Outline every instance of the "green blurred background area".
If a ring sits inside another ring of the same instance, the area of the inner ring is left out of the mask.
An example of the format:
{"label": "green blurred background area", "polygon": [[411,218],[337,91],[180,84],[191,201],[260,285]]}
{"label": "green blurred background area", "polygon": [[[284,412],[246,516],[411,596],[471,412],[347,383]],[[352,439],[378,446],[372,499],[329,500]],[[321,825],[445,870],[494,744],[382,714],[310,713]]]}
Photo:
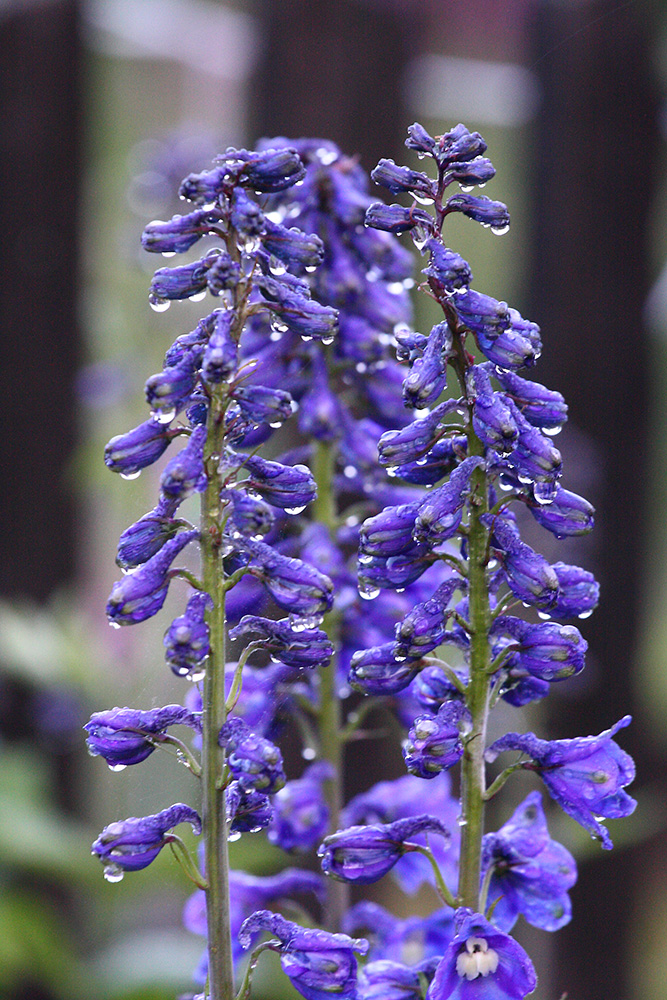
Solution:
{"label": "green blurred background area", "polygon": [[[590,497],[599,511],[593,536],[540,548],[549,558],[586,564],[603,584],[601,607],[582,630],[590,644],[588,669],[524,721],[551,738],[598,733],[629,711],[636,717],[623,744],[637,758],[639,811],[626,825],[614,827],[615,852],[601,852],[568,819],[552,831],[580,860],[572,924],[553,937],[520,929],[541,976],[535,1000],[667,1000],[667,761],[667,186],[665,182],[667,12],[657,0],[253,0],[5,0],[0,3],[0,228],[5,248],[0,300],[3,504],[0,574],[0,997],[10,1000],[164,1000],[186,990],[204,944],[181,929],[181,912],[189,887],[165,851],[149,869],[109,886],[89,846],[105,823],[195,798],[192,778],[160,754],[119,776],[86,755],[81,728],[92,712],[116,704],[147,708],[182,699],[184,691],[162,661],[162,636],[170,612],[180,613],[183,593],[172,594],[165,614],[137,629],[111,631],[104,616],[119,533],[154,504],[157,474],[149,470],[131,485],[108,473],[101,458],[105,441],[146,418],[142,386],[175,336],[196,324],[200,307],[188,303],[160,317],[148,308],[147,289],[155,262],[142,256],[138,238],[146,222],[178,212],[177,183],[227,145],[250,146],[261,134],[331,138],[370,170],[382,155],[407,163],[405,127],[417,119],[437,135],[460,121],[483,133],[498,175],[485,193],[509,204],[513,228],[500,239],[465,219],[453,220],[448,240],[471,264],[477,288],[512,304],[543,328],[544,354],[535,376],[566,396],[571,418],[561,438],[567,487]],[[237,866],[268,873],[285,860],[250,837],[235,847]],[[416,296],[417,328],[426,333],[436,318]],[[255,995],[273,998],[274,975],[268,965]]]}

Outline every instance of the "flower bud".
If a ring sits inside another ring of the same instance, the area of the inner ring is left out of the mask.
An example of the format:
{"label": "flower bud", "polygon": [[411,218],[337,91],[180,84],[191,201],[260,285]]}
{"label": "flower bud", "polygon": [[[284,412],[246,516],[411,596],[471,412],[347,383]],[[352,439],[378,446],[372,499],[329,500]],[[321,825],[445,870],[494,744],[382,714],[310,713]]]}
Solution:
{"label": "flower bud", "polygon": [[198,537],[198,530],[183,532],[168,540],[156,554],[113,585],[107,605],[106,612],[110,622],[119,625],[129,625],[143,621],[157,613],[163,605],[166,598],[170,579],[174,572],[169,570],[173,560],[189,542]]}
{"label": "flower bud", "polygon": [[218,743],[227,750],[227,766],[242,790],[247,791],[254,789],[268,795],[277,792],[285,783],[285,778],[280,750],[268,740],[251,731],[247,724],[240,717],[231,717],[220,730]]}
{"label": "flower bud", "polygon": [[170,839],[168,832],[180,823],[189,822],[196,834],[201,832],[201,821],[196,811],[185,804],[178,803],[157,814],[139,818],[133,817],[107,825],[92,846],[92,853],[97,855],[105,866],[105,874],[111,880],[116,880],[125,871],[134,871],[143,869],[151,863]]}
{"label": "flower bud", "polygon": [[336,832],[325,839],[318,851],[324,873],[338,880],[355,884],[370,884],[379,880],[396,864],[405,853],[413,849],[407,838],[424,833],[436,833],[449,840],[450,834],[441,822],[433,816],[424,814],[396,820],[392,823],[363,826],[355,826]]}
{"label": "flower bud", "polygon": [[209,594],[202,592],[197,592],[189,598],[184,614],[174,620],[165,634],[163,641],[166,661],[177,676],[184,677],[198,672],[209,653],[209,628],[205,620],[205,612],[213,608],[213,602]]}
{"label": "flower bud", "polygon": [[461,727],[470,721],[469,711],[460,700],[445,702],[439,709],[436,716],[423,716],[415,719],[403,748],[403,754],[408,771],[418,777],[428,779],[433,778],[442,771],[452,767],[463,756],[464,748],[461,739]]}
{"label": "flower bud", "polygon": [[193,246],[202,236],[213,231],[223,218],[220,212],[203,209],[199,209],[186,215],[174,215],[169,222],[155,221],[148,224],[142,233],[141,242],[143,248],[149,252],[170,253],[180,253],[185,252]]}
{"label": "flower bud", "polygon": [[351,687],[368,695],[386,695],[398,693],[409,685],[422,665],[421,658],[409,658],[400,654],[397,658],[397,647],[394,642],[384,644],[355,652],[351,660],[348,681]]}
{"label": "flower bud", "polygon": [[273,658],[286,665],[295,669],[310,668],[327,665],[333,653],[333,647],[326,633],[319,628],[295,629],[289,619],[277,621],[246,614],[229,633],[230,639],[236,639],[249,633],[258,634],[262,640],[262,647],[268,651]]}
{"label": "flower bud", "polygon": [[104,457],[105,465],[112,471],[117,472],[124,476],[133,476],[159,459],[168,446],[174,435],[165,424],[152,418],[125,434],[115,436],[106,444]]}
{"label": "flower bud", "polygon": [[138,763],[146,759],[155,749],[166,730],[173,725],[186,725],[197,732],[201,732],[201,717],[178,705],[169,705],[162,708],[145,711],[128,708],[115,708],[107,711],[94,713],[84,728],[88,734],[86,742],[90,754],[102,756],[110,767],[119,769],[125,766]]}
{"label": "flower bud", "polygon": [[399,166],[391,159],[382,158],[371,172],[371,178],[377,184],[386,188],[395,195],[405,192],[413,193],[429,200],[434,200],[437,189],[437,185],[424,172],[416,171],[404,166]]}
{"label": "flower bud", "polygon": [[121,569],[126,570],[132,569],[146,562],[161,549],[164,544],[177,533],[179,525],[173,516],[179,501],[167,497],[161,496],[156,507],[143,516],[139,521],[125,529],[119,538],[116,562]]}

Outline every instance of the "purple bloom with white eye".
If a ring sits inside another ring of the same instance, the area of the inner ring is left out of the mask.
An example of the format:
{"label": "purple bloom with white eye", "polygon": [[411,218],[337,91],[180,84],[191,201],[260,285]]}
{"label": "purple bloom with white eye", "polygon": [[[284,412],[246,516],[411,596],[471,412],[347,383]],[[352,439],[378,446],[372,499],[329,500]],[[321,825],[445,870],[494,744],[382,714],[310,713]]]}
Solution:
{"label": "purple bloom with white eye", "polygon": [[233,781],[225,791],[225,804],[227,820],[230,834],[254,833],[264,829],[270,824],[273,814],[273,807],[268,795],[253,788],[245,788],[237,781]]}
{"label": "purple bloom with white eye", "polygon": [[172,562],[187,544],[199,536],[199,532],[195,530],[183,532],[168,540],[156,554],[113,585],[107,604],[106,611],[109,622],[121,625],[128,625],[143,621],[157,613],[163,605],[166,598],[170,579],[174,573],[171,569]]}
{"label": "purple bloom with white eye", "polygon": [[531,925],[550,931],[558,930],[571,920],[571,906],[568,891],[576,882],[577,872],[574,859],[566,848],[550,838],[539,792],[532,792],[517,808],[510,819],[495,833],[486,834],[483,839],[482,872],[493,869],[487,898],[490,905],[494,905],[492,923],[509,933],[521,913]]}
{"label": "purple bloom with white eye", "polygon": [[157,505],[134,524],[123,531],[119,538],[116,561],[117,565],[124,570],[132,569],[146,562],[161,549],[164,544],[177,533],[179,525],[173,516],[178,505],[178,500],[161,496]]}
{"label": "purple bloom with white eye", "polygon": [[214,230],[220,223],[223,217],[219,211],[199,209],[186,215],[176,215],[166,222],[156,220],[148,224],[142,233],[141,242],[143,249],[155,253],[182,253],[187,251],[204,235]]}
{"label": "purple bloom with white eye", "polygon": [[411,658],[397,653],[397,645],[392,642],[355,652],[351,660],[348,681],[351,687],[366,694],[377,695],[395,694],[409,685],[422,665],[421,657]]}
{"label": "purple bloom with white eye", "polygon": [[511,396],[525,418],[536,427],[554,429],[560,429],[567,419],[567,406],[561,393],[546,388],[539,383],[526,380],[514,372],[501,368],[496,368],[493,373],[507,393]]}
{"label": "purple bloom with white eye", "polygon": [[327,1000],[333,995],[341,1000],[354,1000],[357,996],[357,963],[353,953],[365,954],[368,946],[364,939],[353,939],[344,934],[336,934],[321,930],[301,927],[279,915],[266,910],[260,910],[251,915],[242,925],[239,936],[242,946],[247,949],[257,931],[266,930],[279,939],[280,943],[271,949],[280,952],[282,968],[296,990],[307,1000]]}
{"label": "purple bloom with white eye", "polygon": [[299,464],[292,466],[284,465],[279,462],[266,460],[254,455],[242,457],[243,466],[249,471],[249,478],[243,483],[246,487],[256,491],[270,504],[288,511],[303,507],[314,500],[317,495],[317,485],[311,472],[305,465]]}
{"label": "purple bloom with white eye", "polygon": [[125,476],[133,476],[159,459],[166,449],[174,436],[174,432],[170,431],[167,425],[155,419],[151,418],[125,434],[115,436],[106,444],[104,456],[105,465],[112,471]]}
{"label": "purple bloom with white eye", "polygon": [[232,335],[232,328],[234,323],[235,315],[232,310],[219,310],[214,313],[213,327],[203,355],[202,370],[202,378],[209,385],[219,384],[235,372],[238,366],[238,346]]}
{"label": "purple bloom with white eye", "polygon": [[430,598],[425,602],[417,604],[395,628],[396,652],[407,657],[420,657],[430,652],[443,642],[448,618],[446,611],[454,591],[463,586],[463,581],[457,576],[442,583]]}
{"label": "purple bloom with white eye", "polygon": [[408,771],[420,778],[429,779],[433,778],[459,761],[463,754],[464,748],[461,736],[470,720],[470,715],[464,704],[458,700],[445,702],[439,709],[435,716],[423,716],[415,719],[403,748],[403,754]]}
{"label": "purple bloom with white eye", "polygon": [[484,465],[484,460],[476,455],[465,459],[452,473],[447,483],[435,490],[431,491],[419,505],[413,533],[414,540],[420,543],[426,542],[431,546],[437,545],[452,537],[458,531],[462,518],[462,509],[470,493],[470,479],[475,469]]}
{"label": "purple bloom with white eye", "polygon": [[[407,774],[393,781],[379,782],[366,792],[356,796],[346,805],[341,817],[341,823],[350,825],[388,823],[404,817],[412,817],[422,813],[424,805],[424,785],[422,779]],[[440,838],[432,838],[429,845],[443,875],[450,887],[455,886],[458,877],[459,829],[457,821],[460,809],[459,801],[451,795],[451,782],[448,773],[444,772],[436,782],[428,787],[428,801],[431,814],[437,817],[451,832],[451,843],[446,843]],[[430,864],[424,856],[418,853],[407,853],[392,874],[404,892],[415,894],[423,883],[433,884],[433,872]],[[413,836],[415,843],[425,843],[424,836]]]}
{"label": "purple bloom with white eye", "polygon": [[262,648],[267,650],[273,658],[295,669],[311,668],[327,665],[333,654],[333,647],[326,633],[318,628],[295,629],[289,619],[277,621],[257,616],[247,615],[242,617],[238,625],[229,631],[229,635],[232,640],[251,633],[259,635],[262,641]]}
{"label": "purple bloom with white eye", "polygon": [[201,821],[196,811],[185,804],[178,803],[156,814],[143,817],[130,817],[124,820],[115,822],[106,826],[92,846],[92,853],[97,855],[105,866],[105,874],[112,879],[126,871],[136,871],[147,867],[157,856],[161,850],[170,840],[169,831],[183,822],[189,822],[196,834],[201,832]]}
{"label": "purple bloom with white eye", "polygon": [[430,214],[414,205],[408,208],[396,204],[388,205],[381,203],[374,203],[366,210],[365,225],[375,229],[399,235],[418,226],[422,228],[427,232],[433,234],[435,230],[434,221]]}
{"label": "purple bloom with white eye", "polygon": [[430,958],[413,966],[408,966],[398,962],[384,959],[369,962],[363,969],[360,976],[359,993],[359,1000],[423,1000],[425,989],[432,979],[440,958]]}
{"label": "purple bloom with white eye", "polygon": [[268,740],[251,731],[248,725],[240,717],[231,717],[224,725],[220,731],[218,743],[227,750],[227,766],[242,790],[249,791],[253,789],[266,794],[273,794],[285,785],[285,777],[280,750]]}
{"label": "purple bloom with white eye", "polygon": [[437,833],[449,842],[450,834],[441,821],[430,815],[423,814],[397,820],[392,823],[350,827],[336,832],[325,839],[318,850],[324,873],[338,880],[355,884],[370,884],[377,881],[390,871],[403,855],[415,849],[408,838],[425,833]]}
{"label": "purple bloom with white eye", "polygon": [[244,540],[241,548],[249,557],[248,572],[262,582],[278,605],[297,618],[308,618],[325,614],[333,605],[333,585],[328,577],[299,559],[283,556],[264,543]]}
{"label": "purple bloom with white eye", "polygon": [[163,641],[166,661],[177,676],[185,677],[198,671],[209,654],[209,629],[205,619],[206,610],[213,610],[213,601],[206,592],[196,592],[189,599],[184,614],[174,620],[165,634]]}
{"label": "purple bloom with white eye", "polygon": [[426,995],[426,1000],[522,1000],[536,988],[537,980],[531,961],[521,946],[510,937],[496,928],[481,915],[466,907],[456,911],[456,934],[450,943],[437,969]]}
{"label": "purple bloom with white eye", "polygon": [[206,489],[207,481],[203,463],[203,453],[207,435],[207,431],[205,425],[200,425],[194,428],[186,446],[167,463],[160,478],[160,484],[162,493],[181,502],[194,492],[202,492]]}
{"label": "purple bloom with white eye", "polygon": [[173,725],[187,725],[196,732],[201,732],[201,718],[199,713],[193,713],[179,705],[169,705],[162,708],[145,711],[127,708],[116,708],[106,711],[94,713],[88,723],[83,727],[87,732],[86,744],[90,754],[102,756],[110,767],[117,768],[141,762],[153,752],[168,728]]}
{"label": "purple bloom with white eye", "polygon": [[286,851],[297,850],[306,851],[314,847],[319,843],[326,832],[329,821],[329,811],[323,792],[323,783],[334,777],[333,767],[327,761],[319,761],[307,768],[301,778],[287,782],[283,788],[276,794],[273,800],[274,813],[268,836],[270,841]]}
{"label": "purple bloom with white eye", "polygon": [[558,578],[559,586],[558,599],[549,612],[552,617],[559,619],[565,619],[575,617],[586,618],[592,613],[599,600],[600,588],[592,573],[579,567],[557,562],[551,566]]}
{"label": "purple bloom with white eye", "polygon": [[426,406],[435,401],[446,386],[447,376],[447,364],[451,355],[453,338],[447,322],[441,322],[432,329],[422,356],[414,361],[410,372],[403,382],[403,398],[405,405],[414,408]]}
{"label": "purple bloom with white eye", "polygon": [[550,621],[533,624],[520,619],[502,615],[493,625],[494,632],[505,632],[517,641],[509,647],[514,650],[504,664],[506,668],[526,672],[539,679],[551,682],[561,680],[583,671],[585,655],[588,645],[579,632],[574,626],[558,624]]}
{"label": "purple bloom with white eye", "polygon": [[631,716],[624,717],[611,728],[596,736],[550,741],[541,740],[532,733],[510,733],[498,740],[486,752],[486,759],[493,762],[501,751],[516,750],[532,758],[522,767],[538,772],[551,796],[564,810],[601,842],[604,849],[611,849],[613,845],[608,832],[600,820],[606,818],[618,818],[631,815],[637,804],[623,789],[635,779],[635,769],[633,759],[615,743],[612,737],[631,722]]}
{"label": "purple bloom with white eye", "polygon": [[581,535],[590,532],[594,525],[594,507],[584,498],[577,495],[558,486],[550,503],[545,505],[535,501],[527,503],[532,515],[538,523],[559,538]]}

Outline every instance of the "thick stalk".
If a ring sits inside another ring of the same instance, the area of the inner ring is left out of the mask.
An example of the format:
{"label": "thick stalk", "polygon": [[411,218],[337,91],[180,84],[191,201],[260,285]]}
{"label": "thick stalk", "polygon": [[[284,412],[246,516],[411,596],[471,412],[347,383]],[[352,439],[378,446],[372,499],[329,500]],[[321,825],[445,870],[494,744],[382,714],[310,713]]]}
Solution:
{"label": "thick stalk", "polygon": [[205,857],[207,927],[208,931],[208,996],[213,1000],[232,1000],[235,994],[229,911],[229,880],[228,835],[222,785],[224,754],[218,743],[218,733],[226,720],[225,693],[226,624],[225,619],[225,595],[221,556],[220,478],[217,470],[222,444],[224,407],[215,398],[211,402],[205,462],[209,485],[202,496],[201,517],[201,543],[204,587],[215,603],[207,618],[210,630],[210,653],[204,680],[202,732],[202,814]]}
{"label": "thick stalk", "polygon": [[[471,481],[472,490],[468,541],[469,571],[468,583],[470,638],[470,679],[467,694],[467,704],[471,714],[472,730],[466,739],[461,771],[461,841],[458,896],[460,904],[479,912],[480,899],[481,851],[483,833],[486,785],[484,756],[489,705],[489,677],[490,655],[489,632],[491,619],[486,568],[487,564],[488,530],[479,518],[488,511],[488,486],[485,469],[479,468],[474,471]],[[468,454],[484,455],[484,448],[470,427],[468,435]]]}
{"label": "thick stalk", "polygon": [[[343,784],[344,753],[345,743],[342,731],[342,706],[338,695],[337,674],[337,651],[340,645],[339,637],[340,621],[339,614],[335,607],[326,617],[323,625],[336,651],[330,665],[320,669],[319,747],[322,760],[328,761],[333,769],[333,778],[326,782],[325,791],[329,813],[330,831],[338,830],[341,811],[344,803]],[[336,452],[333,446],[325,442],[317,442],[312,470],[317,483],[318,494],[312,508],[313,517],[317,522],[327,526],[333,542],[336,525],[336,512],[333,482]],[[328,878],[324,918],[327,930],[339,932],[342,919],[349,905],[349,887],[344,883]]]}

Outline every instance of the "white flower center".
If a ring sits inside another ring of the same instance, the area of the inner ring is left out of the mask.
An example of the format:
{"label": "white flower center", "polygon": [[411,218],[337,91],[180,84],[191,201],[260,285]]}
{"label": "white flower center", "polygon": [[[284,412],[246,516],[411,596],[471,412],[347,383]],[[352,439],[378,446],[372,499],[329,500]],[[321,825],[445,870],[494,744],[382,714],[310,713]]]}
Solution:
{"label": "white flower center", "polygon": [[457,956],[456,968],[458,975],[470,981],[481,975],[485,977],[496,971],[499,961],[498,953],[489,947],[486,939],[475,937],[471,937],[466,940],[465,949]]}

